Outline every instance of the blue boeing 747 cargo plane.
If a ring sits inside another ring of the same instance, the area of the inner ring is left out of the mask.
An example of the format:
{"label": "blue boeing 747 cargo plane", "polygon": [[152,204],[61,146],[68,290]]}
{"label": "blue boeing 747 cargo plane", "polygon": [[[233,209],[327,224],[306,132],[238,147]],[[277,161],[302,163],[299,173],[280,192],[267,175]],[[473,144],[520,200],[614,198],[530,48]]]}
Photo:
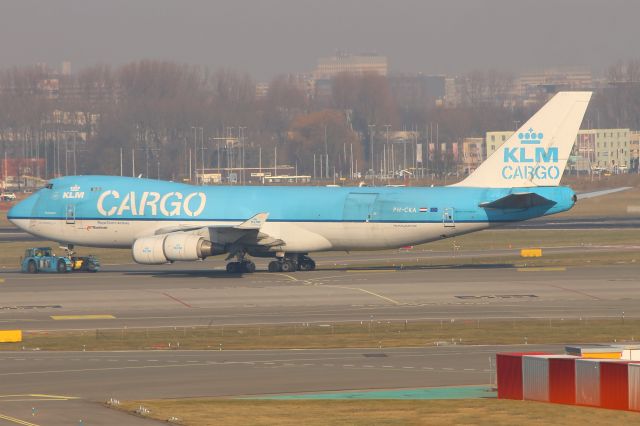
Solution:
{"label": "blue boeing 747 cargo plane", "polygon": [[227,253],[228,272],[253,272],[256,266],[247,256],[276,258],[269,265],[269,271],[314,270],[315,264],[308,254],[315,252],[388,249],[425,243],[485,229],[499,225],[567,211],[576,203],[576,195],[570,188],[558,186],[590,98],[591,92],[562,92],[557,94],[481,165],[462,182],[446,187],[317,187],[201,186],[136,178],[105,176],[72,176],[53,179],[43,188],[11,209],[7,216],[15,225],[36,236],[70,245],[131,248],[134,261],[143,264],[162,264],[175,261],[192,261]]}

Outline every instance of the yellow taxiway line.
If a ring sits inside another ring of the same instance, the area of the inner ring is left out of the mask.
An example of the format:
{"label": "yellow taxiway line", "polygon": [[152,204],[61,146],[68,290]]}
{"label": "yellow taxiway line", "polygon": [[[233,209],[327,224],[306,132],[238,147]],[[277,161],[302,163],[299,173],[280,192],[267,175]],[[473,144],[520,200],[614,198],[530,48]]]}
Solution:
{"label": "yellow taxiway line", "polygon": [[113,315],[107,314],[99,314],[95,315],[59,315],[49,316],[54,320],[92,320],[109,319],[113,319],[117,318]]}
{"label": "yellow taxiway line", "polygon": [[566,267],[522,267],[520,268],[516,268],[517,272],[558,272],[558,271],[562,272],[566,271]]}
{"label": "yellow taxiway line", "polygon": [[[10,394],[8,395],[0,395],[0,402],[4,402],[11,401],[11,402],[18,401],[63,401],[79,399],[78,397],[67,396],[59,395],[37,394]],[[15,399],[19,397],[21,399]]]}
{"label": "yellow taxiway line", "polygon": [[38,426],[37,424],[33,423],[23,420],[12,417],[6,415],[0,414],[0,420],[6,420],[13,423],[26,426]]}

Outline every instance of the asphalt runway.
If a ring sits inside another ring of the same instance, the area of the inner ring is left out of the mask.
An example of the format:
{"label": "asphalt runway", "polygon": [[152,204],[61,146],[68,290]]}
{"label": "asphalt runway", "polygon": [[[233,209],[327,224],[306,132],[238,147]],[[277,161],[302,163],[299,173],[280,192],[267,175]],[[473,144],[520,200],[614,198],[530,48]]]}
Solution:
{"label": "asphalt runway", "polygon": [[[500,263],[500,257],[515,254],[514,249],[455,253],[462,266],[405,267],[415,261],[452,257],[452,252],[410,251],[388,251],[380,253],[318,254],[319,271],[306,273],[230,276],[222,271],[224,264],[219,260],[161,266],[111,265],[98,274],[27,275],[12,271],[0,272],[0,329],[46,330],[206,326],[388,320],[431,320],[517,318],[640,317],[640,265],[576,267],[517,268]],[[36,351],[0,352],[0,425],[142,425],[163,424],[105,408],[103,401],[153,398],[210,397],[244,397],[312,392],[494,384],[495,352],[522,351],[563,352],[559,345],[479,346],[450,345],[434,347],[307,350],[54,352]],[[502,229],[553,230],[640,229],[640,217],[545,218],[506,225]],[[558,253],[620,250],[640,251],[640,246],[628,247],[565,247],[545,250],[546,257]],[[13,227],[1,227],[0,242],[38,242],[37,238]],[[493,255],[497,262],[484,266],[465,265],[465,260]],[[392,268],[366,267],[368,262],[392,262]],[[258,267],[266,269],[266,263],[259,260]]]}
{"label": "asphalt runway", "polygon": [[[468,253],[464,256],[495,255],[496,264],[483,266],[464,266],[400,267],[406,260],[417,257],[415,251],[380,252],[318,255],[319,271],[288,274],[262,272],[245,276],[225,274],[222,259],[160,266],[113,265],[96,274],[23,274],[13,271],[0,274],[0,327],[4,329],[47,330],[250,324],[271,324],[305,322],[326,323],[343,321],[546,317],[556,318],[640,316],[640,265],[573,267],[517,268],[498,262],[504,251]],[[194,396],[239,396],[339,390],[376,389],[488,384],[492,379],[491,357],[498,351],[531,350],[561,352],[563,347],[520,346],[505,347],[461,346],[379,349],[239,351],[183,351],[51,352],[38,351],[0,352],[0,424],[17,424],[6,417],[38,425],[92,424],[154,424],[104,407],[100,404],[112,397],[118,400]],[[383,260],[395,262],[396,268],[365,268],[352,266]],[[566,248],[555,250],[604,250],[608,248]],[[448,253],[424,253],[425,257],[452,256]],[[260,260],[257,265],[263,269],[267,262]]]}
{"label": "asphalt runway", "polygon": [[[83,425],[148,424],[134,418],[129,421],[118,413],[103,407],[97,403],[110,400],[213,396],[218,397],[244,397],[325,391],[369,389],[412,388],[452,385],[494,384],[495,353],[502,351],[531,351],[562,352],[561,346],[454,346],[378,349],[285,350],[227,351],[129,351],[107,352],[0,352],[0,414],[44,425],[78,424],[78,419],[83,419]],[[38,414],[31,417],[33,408]]]}
{"label": "asphalt runway", "polygon": [[[98,273],[48,274],[31,275],[14,272],[0,274],[0,327],[7,329],[41,330],[224,325],[334,322],[390,319],[515,318],[533,317],[548,318],[613,317],[640,317],[640,265],[577,267],[521,268],[498,264],[482,266],[349,269],[344,268],[287,274],[262,272],[249,275],[230,275],[220,269],[224,264],[220,262],[206,261],[149,267],[137,265],[111,266]],[[335,263],[338,259],[327,257],[322,262],[327,265]],[[360,256],[375,256],[370,253]]]}

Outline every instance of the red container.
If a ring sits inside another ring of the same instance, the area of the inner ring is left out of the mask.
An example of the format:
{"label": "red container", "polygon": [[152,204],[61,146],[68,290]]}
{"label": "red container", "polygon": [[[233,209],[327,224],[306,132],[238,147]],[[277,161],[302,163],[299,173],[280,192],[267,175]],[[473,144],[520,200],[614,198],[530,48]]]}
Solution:
{"label": "red container", "polygon": [[629,398],[628,365],[633,361],[606,361],[602,360],[600,364],[600,407],[605,408],[623,410],[629,410]]}
{"label": "red container", "polygon": [[549,401],[553,403],[568,404],[575,404],[575,358],[549,358]]}
{"label": "red container", "polygon": [[496,354],[497,386],[498,388],[497,393],[499,399],[509,399],[522,400],[523,396],[522,365],[522,357],[525,355],[545,355],[548,353],[540,352],[531,352],[527,353],[500,353]]}

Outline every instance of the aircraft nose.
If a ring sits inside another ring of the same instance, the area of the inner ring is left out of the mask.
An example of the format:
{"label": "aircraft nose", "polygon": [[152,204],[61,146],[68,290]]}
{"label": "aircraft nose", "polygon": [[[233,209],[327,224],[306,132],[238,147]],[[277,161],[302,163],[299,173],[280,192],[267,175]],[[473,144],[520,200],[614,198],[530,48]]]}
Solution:
{"label": "aircraft nose", "polygon": [[28,221],[32,219],[35,206],[38,199],[38,194],[34,194],[20,202],[14,206],[8,211],[7,216],[8,220],[15,225],[21,228],[24,228]]}

